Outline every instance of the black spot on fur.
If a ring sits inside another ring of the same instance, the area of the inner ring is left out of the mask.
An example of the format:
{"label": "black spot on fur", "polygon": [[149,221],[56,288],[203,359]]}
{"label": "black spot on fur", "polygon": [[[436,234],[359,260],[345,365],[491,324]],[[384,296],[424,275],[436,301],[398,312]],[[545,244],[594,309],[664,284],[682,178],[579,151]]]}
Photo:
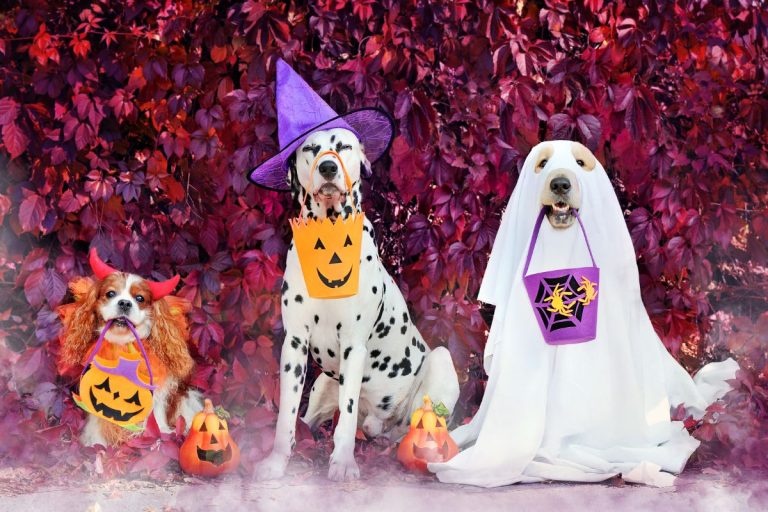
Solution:
{"label": "black spot on fur", "polygon": [[303,297],[299,294],[298,293],[295,297],[295,301],[298,303],[303,303]]}
{"label": "black spot on fur", "polygon": [[366,257],[367,261],[371,261],[372,260],[372,256],[370,255],[369,255]]}
{"label": "black spot on fur", "polygon": [[370,352],[370,356],[373,358],[374,358],[378,357],[381,353],[380,350],[376,349],[375,349]]}
{"label": "black spot on fur", "polygon": [[391,398],[390,396],[386,396],[382,398],[382,402],[377,407],[385,411],[389,410],[391,404],[390,402]]}
{"label": "black spot on fur", "polygon": [[298,385],[294,385],[293,387],[293,391],[296,392],[298,391]]}
{"label": "black spot on fur", "polygon": [[308,353],[308,349],[306,345],[302,346],[302,351],[304,355],[307,355]]}
{"label": "black spot on fur", "polygon": [[413,336],[411,343],[412,346],[416,347],[417,345],[417,339],[414,337]]}
{"label": "black spot on fur", "polygon": [[374,295],[377,294],[378,290],[379,289],[375,286],[372,287],[372,292]]}
{"label": "black spot on fur", "polygon": [[284,294],[286,293],[289,287],[287,281],[283,281],[283,283],[281,289],[281,293]]}
{"label": "black spot on fur", "polygon": [[402,359],[398,365],[400,369],[400,374],[401,376],[405,376],[410,374],[412,370],[412,366],[410,361],[407,357]]}
{"label": "black spot on fur", "polygon": [[286,299],[285,298],[283,302],[286,307],[288,304],[288,300]]}
{"label": "black spot on fur", "polygon": [[319,348],[317,347],[313,347],[313,349],[312,349],[314,353],[315,354],[319,354]]}
{"label": "black spot on fur", "polygon": [[421,352],[425,352],[426,348],[425,344],[420,342],[419,341],[418,348]]}
{"label": "black spot on fur", "polygon": [[357,321],[360,321],[361,317],[361,316],[359,313],[356,318]]}
{"label": "black spot on fur", "polygon": [[339,384],[342,385],[344,384],[344,375],[342,374],[340,374],[339,379]]}
{"label": "black spot on fur", "polygon": [[336,327],[337,330],[340,330],[342,328],[342,324],[343,323],[339,322]]}
{"label": "black spot on fur", "polygon": [[353,347],[348,347],[344,350],[343,357],[345,360],[347,359],[352,348]]}
{"label": "black spot on fur", "polygon": [[389,334],[390,330],[390,326],[388,325],[387,324],[379,335],[379,339],[383,339],[384,338]]}
{"label": "black spot on fur", "polygon": [[335,135],[332,135],[330,141],[330,143],[333,143],[335,140]]}
{"label": "black spot on fur", "polygon": [[362,382],[364,383],[370,381],[371,377],[369,376],[365,376],[362,378]]}
{"label": "black spot on fur", "polygon": [[405,325],[404,324],[401,328],[401,334],[405,335],[407,331],[407,326]]}
{"label": "black spot on fur", "polygon": [[377,325],[375,330],[376,330],[377,333],[381,332],[384,329],[385,325],[383,322]]}
{"label": "black spot on fur", "polygon": [[286,363],[284,367],[284,371],[287,372],[289,372],[291,370],[291,366],[290,363]]}
{"label": "black spot on fur", "polygon": [[326,371],[323,373],[329,377],[334,377],[334,372],[330,371]]}
{"label": "black spot on fur", "polygon": [[297,378],[301,376],[302,374],[303,369],[301,364],[297,364],[294,370],[294,373]]}
{"label": "black spot on fur", "polygon": [[405,355],[406,357],[410,357],[410,347],[406,347],[405,350]]}
{"label": "black spot on fur", "polygon": [[292,348],[296,349],[300,346],[302,342],[301,341],[298,337],[294,336],[291,340],[291,344]]}
{"label": "black spot on fur", "polygon": [[318,324],[319,320],[319,316],[315,314],[314,319],[315,324]]}
{"label": "black spot on fur", "polygon": [[389,323],[392,325],[396,324],[395,323],[395,319],[394,317],[390,317]]}
{"label": "black spot on fur", "polygon": [[328,355],[332,358],[336,357],[335,356],[335,351],[334,353],[331,349],[327,349]]}
{"label": "black spot on fur", "polygon": [[403,315],[403,322],[406,323],[409,321],[409,317],[407,312],[404,312]]}
{"label": "black spot on fur", "polygon": [[414,376],[418,375],[420,370],[421,369],[426,357],[427,356],[423,355],[418,367],[417,368],[414,373]]}
{"label": "black spot on fur", "polygon": [[351,414],[352,413],[352,409],[354,402],[354,400],[350,398],[347,407],[347,412]]}
{"label": "black spot on fur", "polygon": [[372,364],[371,368],[374,369],[378,368],[379,364],[379,361],[374,361]]}
{"label": "black spot on fur", "polygon": [[296,413],[296,409],[297,408],[293,407],[291,413],[294,414]]}

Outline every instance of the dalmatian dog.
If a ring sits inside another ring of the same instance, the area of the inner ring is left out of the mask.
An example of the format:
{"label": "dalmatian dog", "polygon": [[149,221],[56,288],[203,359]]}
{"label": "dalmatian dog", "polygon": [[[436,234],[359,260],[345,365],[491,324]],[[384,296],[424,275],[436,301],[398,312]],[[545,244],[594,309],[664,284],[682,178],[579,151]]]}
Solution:
{"label": "dalmatian dog", "polygon": [[[295,428],[309,355],[324,371],[312,385],[307,412],[301,419],[312,428],[330,419],[339,411],[328,475],[331,480],[342,481],[357,479],[360,473],[353,455],[356,431],[359,427],[369,436],[387,435],[394,439],[401,437],[407,429],[409,415],[420,405],[423,395],[428,394],[435,403],[443,402],[451,411],[459,396],[458,380],[450,354],[443,346],[430,350],[414,324],[403,296],[379,258],[371,222],[364,219],[358,294],[349,298],[317,299],[308,296],[294,243],[289,247],[282,291],[282,317],[286,332],[280,363],[280,402],[273,452],[258,466],[256,478],[262,480],[283,477],[295,440]],[[293,196],[299,204],[304,197],[303,216],[307,218],[345,218],[354,212],[361,212],[360,180],[363,168],[371,167],[354,132],[341,128],[312,132],[289,159],[289,180]],[[351,190],[347,190],[341,164],[347,169],[352,185]]]}

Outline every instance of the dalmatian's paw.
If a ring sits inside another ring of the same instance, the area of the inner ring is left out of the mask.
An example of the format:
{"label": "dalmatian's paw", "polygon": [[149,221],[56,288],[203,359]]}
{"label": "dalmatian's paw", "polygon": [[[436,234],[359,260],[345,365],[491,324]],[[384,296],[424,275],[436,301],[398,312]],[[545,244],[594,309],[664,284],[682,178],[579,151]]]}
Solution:
{"label": "dalmatian's paw", "polygon": [[271,480],[282,478],[284,476],[286,467],[288,462],[288,457],[278,453],[272,452],[270,455],[259,463],[254,474],[254,479],[258,481]]}
{"label": "dalmatian's paw", "polygon": [[335,481],[351,481],[359,479],[360,473],[358,466],[355,461],[353,456],[349,457],[337,457],[332,454],[328,475],[328,479]]}

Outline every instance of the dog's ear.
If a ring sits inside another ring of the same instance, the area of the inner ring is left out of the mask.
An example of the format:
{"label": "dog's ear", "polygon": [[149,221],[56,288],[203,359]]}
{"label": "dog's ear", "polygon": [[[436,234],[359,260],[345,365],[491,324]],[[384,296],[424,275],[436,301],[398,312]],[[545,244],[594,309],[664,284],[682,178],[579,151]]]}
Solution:
{"label": "dog's ear", "polygon": [[70,369],[81,365],[90,345],[94,342],[97,317],[96,305],[98,298],[100,283],[89,278],[83,277],[74,279],[69,286],[75,302],[60,306],[58,312],[63,324],[63,328],[60,338],[61,348],[58,361],[59,372],[64,374]]}
{"label": "dog's ear", "polygon": [[371,164],[367,157],[365,153],[364,147],[361,142],[359,150],[360,152],[360,174],[361,178],[364,177],[369,177],[372,173]]}
{"label": "dog's ear", "polygon": [[290,187],[291,195],[295,202],[298,202],[302,191],[302,187],[299,181],[296,163],[296,155],[294,151],[287,159],[286,163],[288,170],[287,180]]}
{"label": "dog's ear", "polygon": [[150,335],[148,341],[153,353],[158,357],[169,373],[180,379],[186,378],[192,371],[194,362],[190,356],[187,341],[190,334],[185,312],[186,307],[183,300],[176,298],[171,299],[167,297],[152,302],[152,321]]}

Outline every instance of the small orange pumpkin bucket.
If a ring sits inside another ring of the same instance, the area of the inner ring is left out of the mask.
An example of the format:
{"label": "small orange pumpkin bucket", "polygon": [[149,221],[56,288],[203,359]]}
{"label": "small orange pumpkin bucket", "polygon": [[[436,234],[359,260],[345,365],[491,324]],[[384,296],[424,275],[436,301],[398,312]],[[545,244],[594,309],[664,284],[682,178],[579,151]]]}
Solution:
{"label": "small orange pumpkin bucket", "polygon": [[[302,216],[290,220],[294,241],[308,293],[311,297],[321,299],[352,297],[358,293],[361,248],[364,214],[355,212],[345,219],[306,219]],[[344,174],[348,194],[352,187],[351,180],[342,160],[335,151],[327,151],[317,155],[310,172],[310,183],[319,158],[330,153],[336,156]],[[301,202],[304,213],[307,191]]]}
{"label": "small orange pumpkin bucket", "polygon": [[433,410],[432,402],[426,394],[423,398],[424,405],[412,414],[409,431],[402,440],[397,451],[397,458],[405,467],[413,471],[427,473],[429,463],[438,462],[447,462],[459,452],[458,447],[449,434],[444,416],[449,413],[441,402],[437,407],[438,411]]}
{"label": "small orange pumpkin bucket", "polygon": [[73,392],[73,398],[77,405],[93,415],[132,431],[143,431],[142,423],[151,413],[153,406],[154,379],[149,358],[142,344],[140,337],[131,323],[126,321],[127,325],[135,337],[141,353],[122,352],[113,359],[98,355],[106,333],[114,321],[110,320],[105,325],[84,367],[79,384],[79,394]]}

